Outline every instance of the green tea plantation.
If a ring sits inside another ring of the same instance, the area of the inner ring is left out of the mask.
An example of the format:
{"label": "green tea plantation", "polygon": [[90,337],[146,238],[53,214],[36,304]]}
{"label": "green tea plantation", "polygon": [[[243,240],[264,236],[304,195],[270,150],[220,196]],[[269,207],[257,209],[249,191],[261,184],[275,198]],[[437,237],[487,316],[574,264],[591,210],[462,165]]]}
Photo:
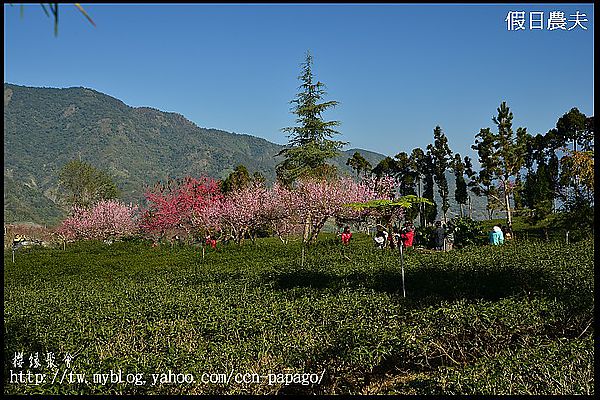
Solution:
{"label": "green tea plantation", "polygon": [[410,249],[404,256],[405,298],[403,294],[401,261],[398,252],[375,249],[370,238],[357,233],[348,246],[342,246],[334,236],[325,235],[313,246],[307,247],[304,256],[299,242],[284,245],[272,238],[206,249],[190,246],[151,246],[149,242],[79,242],[60,249],[38,248],[17,250],[14,264],[10,250],[4,253],[4,394],[498,394],[564,395],[594,393],[594,244],[592,240],[575,243],[515,241],[498,247],[483,246],[438,253],[423,253]]}

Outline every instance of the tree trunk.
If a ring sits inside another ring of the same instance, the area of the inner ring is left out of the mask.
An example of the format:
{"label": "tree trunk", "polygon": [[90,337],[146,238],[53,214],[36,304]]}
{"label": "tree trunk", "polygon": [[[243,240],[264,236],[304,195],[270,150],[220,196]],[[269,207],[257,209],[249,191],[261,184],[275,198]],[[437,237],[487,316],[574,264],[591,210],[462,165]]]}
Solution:
{"label": "tree trunk", "polygon": [[[424,205],[423,203],[419,203],[419,220],[422,226],[425,224],[424,217],[423,213],[424,215],[423,208],[424,210]],[[420,197],[422,196],[421,191],[421,181],[419,178],[417,184],[418,197]]]}
{"label": "tree trunk", "polygon": [[309,242],[308,241],[310,236],[311,220],[311,215],[310,210],[307,214],[304,227],[303,239],[303,243]]}
{"label": "tree trunk", "polygon": [[463,205],[462,203],[459,203],[460,211],[460,217],[462,218],[464,216]]}
{"label": "tree trunk", "polygon": [[328,218],[327,216],[317,223],[317,224],[312,231],[311,234],[309,242],[312,243],[314,243],[320,231],[324,225]]}
{"label": "tree trunk", "polygon": [[505,200],[505,204],[507,215],[507,222],[508,228],[511,232],[512,230],[512,216],[510,206],[510,202],[509,195],[505,190],[505,194],[504,196]]}
{"label": "tree trunk", "polygon": [[469,218],[473,219],[472,218],[472,204],[471,197],[469,194],[468,199],[468,204]]}

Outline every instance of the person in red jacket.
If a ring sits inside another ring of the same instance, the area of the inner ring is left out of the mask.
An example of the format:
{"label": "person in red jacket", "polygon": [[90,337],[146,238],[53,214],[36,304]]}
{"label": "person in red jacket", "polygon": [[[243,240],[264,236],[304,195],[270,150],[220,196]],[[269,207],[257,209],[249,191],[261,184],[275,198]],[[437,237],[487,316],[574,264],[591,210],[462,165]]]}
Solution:
{"label": "person in red jacket", "polygon": [[210,245],[214,250],[216,247],[216,238],[213,236],[207,235],[206,240],[206,245]]}
{"label": "person in red jacket", "polygon": [[413,245],[414,236],[415,230],[414,232],[414,227],[411,221],[406,221],[402,230],[401,237],[402,242],[405,248],[412,247]]}
{"label": "person in red jacket", "polygon": [[344,230],[341,235],[341,239],[343,244],[346,245],[348,244],[352,236],[349,225],[344,228]]}

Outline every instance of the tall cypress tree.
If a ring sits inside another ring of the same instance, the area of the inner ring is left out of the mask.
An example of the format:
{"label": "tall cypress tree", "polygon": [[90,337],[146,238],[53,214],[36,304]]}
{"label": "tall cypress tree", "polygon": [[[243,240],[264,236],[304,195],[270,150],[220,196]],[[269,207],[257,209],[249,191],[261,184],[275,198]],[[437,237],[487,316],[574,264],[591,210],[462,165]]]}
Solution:
{"label": "tall cypress tree", "polygon": [[276,170],[278,178],[286,184],[290,184],[297,178],[304,175],[326,176],[335,171],[334,167],[326,163],[327,160],[337,156],[344,142],[332,140],[333,135],[340,133],[333,128],[339,125],[340,121],[324,121],[322,117],[323,112],[338,105],[338,101],[321,101],[325,93],[325,85],[319,81],[315,82],[312,69],[313,59],[309,51],[307,52],[305,61],[302,65],[302,71],[298,78],[303,83],[299,86],[300,91],[291,102],[294,106],[291,112],[297,115],[297,126],[283,128],[282,131],[288,133],[289,142],[287,147],[277,155],[284,155],[284,160],[278,164]]}
{"label": "tall cypress tree", "polygon": [[[425,154],[421,148],[414,148],[411,153],[410,157],[410,161],[411,169],[413,170],[416,182],[417,197],[425,197],[422,192],[422,181],[425,175]],[[419,202],[419,219],[421,226],[425,226],[425,221],[424,204]]]}
{"label": "tall cypress tree", "polygon": [[434,130],[434,143],[428,145],[428,149],[433,158],[434,178],[438,187],[438,191],[442,201],[442,208],[444,223],[447,219],[447,212],[449,208],[449,191],[447,179],[445,174],[451,161],[452,153],[449,148],[447,139],[439,126],[436,126]]}
{"label": "tall cypress tree", "polygon": [[422,168],[424,172],[424,182],[423,197],[431,200],[433,204],[426,204],[424,208],[424,217],[423,226],[434,222],[437,216],[437,204],[434,199],[434,158],[429,150],[424,154]]}
{"label": "tall cypress tree", "polygon": [[[397,177],[399,184],[399,193],[401,196],[412,195],[416,195],[416,185],[417,175],[413,167],[412,161],[409,155],[405,152],[401,152],[395,155],[397,171]],[[405,210],[405,219],[413,221],[417,217],[419,210],[415,206]]]}
{"label": "tall cypress tree", "polygon": [[[473,188],[477,186],[477,174],[474,170],[470,157],[466,156],[464,158],[464,172],[468,179],[467,186],[470,190],[470,191],[474,193]],[[472,218],[472,203],[470,194],[467,191],[467,200],[469,212],[469,217]]]}
{"label": "tall cypress tree", "polygon": [[395,156],[396,162],[396,173],[399,183],[399,193],[401,196],[410,195],[416,195],[415,187],[416,183],[416,175],[412,167],[411,162],[409,155],[405,152],[400,152]]}
{"label": "tall cypress tree", "polygon": [[464,216],[464,207],[467,203],[468,196],[467,189],[467,184],[464,177],[465,169],[465,165],[463,162],[460,154],[456,153],[452,162],[451,167],[454,173],[456,181],[456,185],[454,194],[455,200],[460,207],[460,217]]}

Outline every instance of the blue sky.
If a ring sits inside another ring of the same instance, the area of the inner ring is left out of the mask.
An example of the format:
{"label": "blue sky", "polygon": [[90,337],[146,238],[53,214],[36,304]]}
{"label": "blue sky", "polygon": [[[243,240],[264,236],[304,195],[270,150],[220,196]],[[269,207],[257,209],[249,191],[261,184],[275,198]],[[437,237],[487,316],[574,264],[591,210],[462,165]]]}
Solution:
{"label": "blue sky", "polygon": [[[158,5],[82,4],[98,26],[93,27],[72,4],[60,5],[59,37],[53,35],[53,22],[37,4],[25,5],[22,19],[19,5],[4,7],[4,82],[28,86],[61,87],[85,86],[113,96],[132,106],[145,106],[180,113],[200,126],[253,135],[284,145],[288,140],[279,129],[296,124],[289,103],[298,91],[300,66],[308,49],[313,54],[315,78],[327,84],[327,99],[340,101],[339,107],[324,114],[326,120],[341,120],[339,139],[349,142],[350,146],[392,155],[431,143],[435,126],[440,124],[453,151],[473,155],[470,147],[479,128],[494,127],[491,119],[500,103],[506,101],[514,115],[513,127],[525,126],[531,134],[544,133],[555,126],[557,119],[574,106],[588,116],[593,115],[593,35],[594,27],[593,4],[354,4],[281,4],[277,5],[209,4]],[[565,30],[529,29],[529,13],[541,11],[546,21],[552,11],[561,11],[568,21],[576,11],[586,14],[585,28]],[[525,11],[525,30],[509,31],[505,19],[510,11]]]}

